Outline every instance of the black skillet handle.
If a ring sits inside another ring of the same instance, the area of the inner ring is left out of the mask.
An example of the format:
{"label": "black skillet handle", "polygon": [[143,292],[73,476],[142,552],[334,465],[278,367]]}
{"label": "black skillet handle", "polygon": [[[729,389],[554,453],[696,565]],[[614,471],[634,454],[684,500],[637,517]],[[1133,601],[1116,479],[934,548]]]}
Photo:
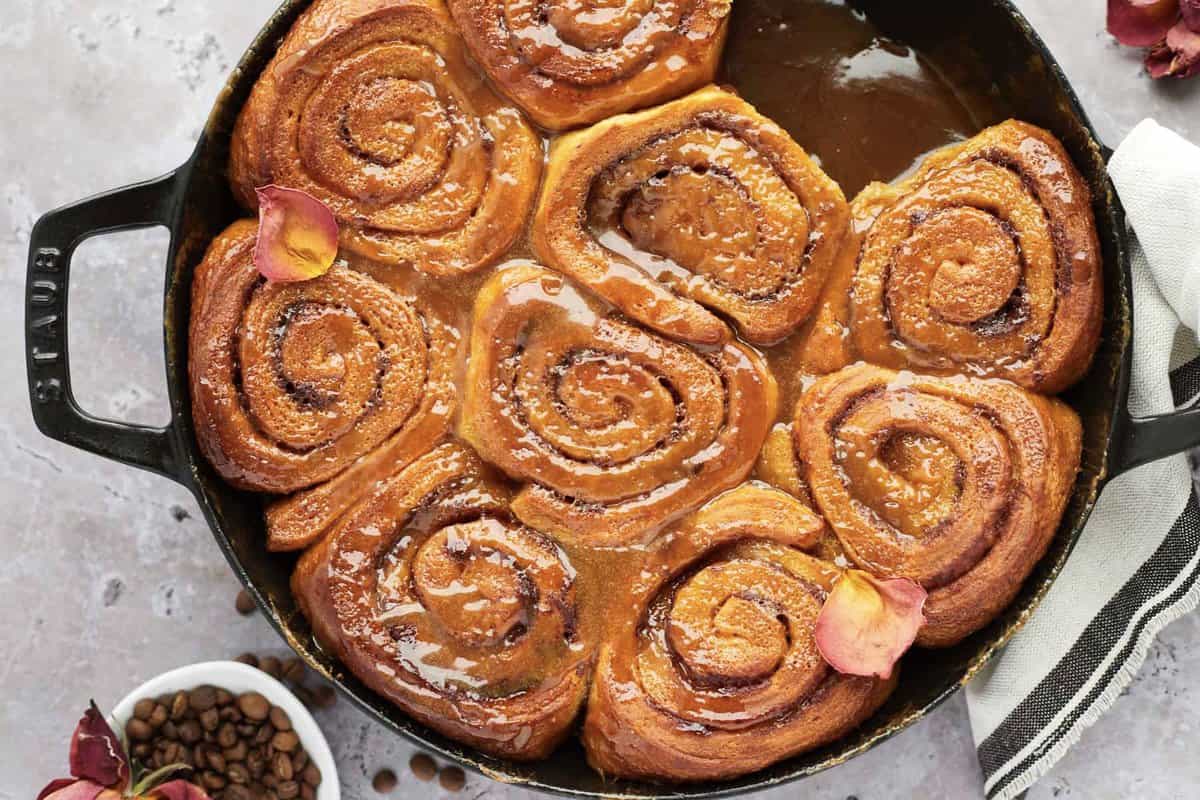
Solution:
{"label": "black skillet handle", "polygon": [[1142,418],[1133,418],[1126,409],[1119,412],[1124,416],[1117,427],[1114,456],[1110,473],[1114,476],[1155,460],[1184,452],[1200,446],[1200,396],[1186,407],[1171,413]]}
{"label": "black skillet handle", "polygon": [[[89,237],[120,230],[170,225],[177,205],[177,173],[171,173],[160,178],[108,192],[47,213],[36,224],[31,235],[26,288],[25,322],[27,373],[33,415],[38,428],[49,437],[81,449],[178,480],[180,472],[174,433],[171,428],[153,428],[97,418],[80,409],[72,393],[68,352],[68,281],[72,256],[79,244]],[[113,352],[111,367],[120,370],[121,354]]]}

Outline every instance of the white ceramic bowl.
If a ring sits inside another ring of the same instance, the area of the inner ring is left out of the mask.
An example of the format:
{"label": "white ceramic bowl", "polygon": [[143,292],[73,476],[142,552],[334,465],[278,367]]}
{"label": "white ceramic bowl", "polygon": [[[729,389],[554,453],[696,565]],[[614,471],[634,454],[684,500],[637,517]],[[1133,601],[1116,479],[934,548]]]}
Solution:
{"label": "white ceramic bowl", "polygon": [[214,661],[193,664],[172,670],[151,679],[134,690],[116,705],[110,715],[110,722],[119,736],[132,715],[134,705],[140,699],[190,689],[207,684],[226,689],[235,694],[250,691],[259,692],[272,704],[280,707],[287,713],[303,747],[321,772],[322,779],[317,792],[317,800],[340,800],[340,786],[335,764],[327,742],[311,714],[296,696],[280,682],[258,669],[233,661]]}

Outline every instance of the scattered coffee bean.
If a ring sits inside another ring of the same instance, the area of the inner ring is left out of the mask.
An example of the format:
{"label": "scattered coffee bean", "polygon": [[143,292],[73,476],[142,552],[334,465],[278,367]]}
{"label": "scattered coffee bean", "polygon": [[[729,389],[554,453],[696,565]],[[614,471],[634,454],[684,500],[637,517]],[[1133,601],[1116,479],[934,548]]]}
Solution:
{"label": "scattered coffee bean", "polygon": [[256,606],[253,598],[247,590],[243,589],[238,592],[235,602],[235,607],[239,614],[243,615],[247,615],[251,613],[255,610]]}
{"label": "scattered coffee bean", "polygon": [[397,776],[391,769],[381,769],[375,775],[372,781],[372,785],[375,791],[379,793],[384,794],[391,792],[395,787],[397,783]]}
{"label": "scattered coffee bean", "polygon": [[432,780],[436,777],[438,770],[436,763],[431,757],[423,753],[417,753],[410,758],[409,767],[412,772],[419,780],[427,782]]}
{"label": "scattered coffee bean", "polygon": [[322,684],[315,689],[313,693],[314,705],[318,708],[327,708],[335,704],[337,698],[336,692],[332,686],[326,684]]}
{"label": "scattered coffee bean", "polygon": [[466,778],[464,771],[460,768],[455,766],[448,766],[439,771],[439,783],[444,790],[452,792],[458,792],[465,786]]}
{"label": "scattered coffee bean", "polygon": [[248,665],[255,668],[259,668],[259,661],[256,655],[252,653],[243,653],[233,659],[234,661]]}
{"label": "scattered coffee bean", "polygon": [[279,659],[273,656],[265,656],[259,659],[259,669],[276,678],[281,677],[281,665]]}
{"label": "scattered coffee bean", "polygon": [[298,658],[290,658],[281,664],[281,678],[286,681],[296,683],[302,682],[305,670],[304,665],[302,660]]}

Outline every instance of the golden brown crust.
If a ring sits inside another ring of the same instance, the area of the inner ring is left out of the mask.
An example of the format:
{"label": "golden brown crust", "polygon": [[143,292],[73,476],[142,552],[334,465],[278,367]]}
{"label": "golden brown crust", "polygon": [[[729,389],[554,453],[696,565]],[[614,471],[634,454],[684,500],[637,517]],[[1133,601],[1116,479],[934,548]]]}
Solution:
{"label": "golden brown crust", "polygon": [[362,255],[440,275],[471,270],[495,261],[519,236],[538,185],[543,154],[539,139],[517,110],[502,103],[470,66],[452,22],[440,0],[317,0],[299,19],[256,84],[238,120],[231,145],[230,177],[237,199],[250,210],[256,207],[254,189],[272,182],[308,192],[331,208],[340,222],[342,245]]}
{"label": "golden brown crust", "polygon": [[462,432],[483,457],[516,478],[531,482],[513,502],[514,513],[531,526],[585,544],[608,546],[647,541],[660,526],[745,479],[766,436],[776,408],[775,384],[764,364],[749,348],[730,342],[703,354],[605,315],[599,305],[559,275],[530,263],[505,269],[486,284],[477,297],[468,373],[464,390]]}
{"label": "golden brown crust", "polygon": [[729,336],[726,326],[709,308],[731,318],[743,337],[757,344],[772,344],[795,330],[813,310],[847,226],[848,210],[841,191],[784,131],[729,91],[708,87],[671,103],[639,113],[613,117],[585,130],[563,136],[554,143],[531,231],[534,249],[545,263],[570,275],[638,321],[682,341],[714,345]]}
{"label": "golden brown crust", "polygon": [[896,678],[887,681],[838,675],[821,658],[813,637],[813,624],[838,569],[801,551],[816,545],[824,527],[819,517],[779,490],[749,484],[723,495],[682,522],[651,556],[634,595],[636,612],[601,648],[582,735],[590,764],[606,775],[683,782],[732,778],[832,741],[858,726],[880,706],[896,685]]}
{"label": "golden brown crust", "polygon": [[292,549],[307,544],[362,493],[365,482],[385,476],[402,453],[427,450],[448,428],[454,405],[452,374],[458,335],[429,302],[412,300],[339,262],[322,277],[300,283],[280,284],[264,281],[252,262],[257,224],[242,220],[217,237],[195,273],[190,324],[189,367],[194,425],[201,451],[224,478],[239,487],[275,493],[291,492],[333,480],[283,503],[304,504],[313,493],[338,499],[294,526],[280,509],[269,512],[273,549]]}
{"label": "golden brown crust", "polygon": [[891,197],[862,240],[852,281],[849,324],[856,356],[882,366],[1007,378],[1036,391],[1054,395],[1076,381],[1086,372],[1098,345],[1103,303],[1102,262],[1088,187],[1059,142],[1050,133],[1022,122],[1009,121],[929,157],[913,177],[893,187],[867,187],[871,203]]}
{"label": "golden brown crust", "polygon": [[510,519],[506,492],[489,478],[479,459],[462,445],[446,444],[421,457],[373,490],[371,496],[299,560],[291,586],[316,635],[360,680],[422,722],[451,737],[498,756],[524,760],[544,757],[565,737],[584,697],[591,654],[591,632],[579,628],[575,605],[575,573],[562,550],[549,539]]}
{"label": "golden brown crust", "polygon": [[664,102],[713,80],[726,33],[731,0],[694,0],[626,2],[619,8],[608,2],[565,3],[560,0],[505,2],[498,0],[447,0],[470,51],[497,87],[541,126],[555,131],[592,123],[611,115]]}
{"label": "golden brown crust", "polygon": [[927,623],[917,636],[919,645],[949,646],[982,627],[1008,605],[1053,538],[1077,474],[1081,450],[1081,427],[1077,415],[1061,401],[1032,394],[1008,382],[964,377],[937,378],[858,364],[818,380],[797,405],[794,423],[797,449],[803,459],[814,499],[855,565],[883,577],[911,577],[930,591],[925,608]]}

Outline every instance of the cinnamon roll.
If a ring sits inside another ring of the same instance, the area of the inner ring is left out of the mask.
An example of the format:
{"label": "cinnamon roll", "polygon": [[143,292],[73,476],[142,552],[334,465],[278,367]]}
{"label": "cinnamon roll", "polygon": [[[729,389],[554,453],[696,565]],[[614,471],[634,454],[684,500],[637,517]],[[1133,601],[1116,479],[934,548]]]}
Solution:
{"label": "cinnamon roll", "polygon": [[966,377],[930,377],[859,364],[819,379],[798,403],[794,423],[796,442],[815,501],[855,566],[883,577],[908,577],[930,592],[925,607],[927,621],[916,641],[925,646],[949,646],[982,627],[1009,604],[1053,538],[1078,471],[1082,430],[1077,414],[1058,400],[1033,394],[1007,382]]}
{"label": "cinnamon roll", "polygon": [[515,759],[543,758],[563,739],[583,700],[590,657],[586,635],[577,624],[574,571],[564,552],[553,541],[510,518],[507,497],[475,455],[459,444],[446,444],[421,457],[373,491],[370,497],[299,561],[292,579],[293,590],[318,639],[367,685],[428,726],[489,753]]}
{"label": "cinnamon roll", "polygon": [[453,23],[440,0],[317,0],[299,19],[260,78],[238,120],[231,145],[230,176],[236,196],[249,209],[255,208],[254,187],[275,183],[306,191],[330,207],[339,221],[343,246],[362,255],[440,275],[470,270],[492,262],[512,244],[521,231],[538,185],[543,155],[540,141],[518,110],[502,103],[470,66]]}
{"label": "cinnamon roll", "polygon": [[726,32],[731,0],[590,0],[578,4],[552,0],[449,0],[450,10],[463,33],[468,48],[499,89],[525,110],[538,124],[553,131],[593,123],[610,115],[666,101],[714,79]]}
{"label": "cinnamon roll", "polygon": [[539,258],[590,288],[637,321],[679,340],[713,345],[729,336],[719,314],[730,318],[744,338],[757,344],[771,344],[790,334],[812,312],[846,229],[849,211],[840,190],[781,128],[730,92],[710,86],[671,103],[642,112],[615,117],[555,141],[533,222],[532,241]]}
{"label": "cinnamon roll", "polygon": [[483,287],[476,300],[469,367],[464,390],[462,432],[484,458],[517,479],[530,482],[513,501],[513,512],[529,525],[563,538],[601,546],[622,545],[647,540],[658,527],[746,479],[776,413],[775,382],[759,357],[747,347],[731,342],[701,352],[652,334],[610,315],[562,276],[526,262],[500,272]]}
{"label": "cinnamon roll", "polygon": [[839,675],[822,658],[813,639],[815,621],[838,569],[802,551],[817,544],[823,525],[818,517],[784,492],[749,483],[723,495],[682,522],[665,540],[644,569],[645,583],[635,590],[636,612],[600,649],[582,736],[590,764],[605,775],[678,781],[718,780],[748,773],[838,738],[858,726],[878,708],[896,685],[895,676],[888,680]]}
{"label": "cinnamon roll", "polygon": [[252,262],[257,226],[253,221],[236,222],[214,240],[194,276],[189,341],[189,366],[193,416],[199,447],[219,474],[237,487],[284,494],[334,480],[286,502],[284,507],[270,512],[272,546],[278,550],[304,546],[364,491],[366,484],[391,472],[396,462],[410,460],[426,450],[448,429],[455,398],[452,376],[458,334],[427,300],[415,301],[340,262],[319,278],[297,283],[271,283],[262,278]]}
{"label": "cinnamon roll", "polygon": [[1049,133],[1026,123],[1010,121],[986,130],[973,139],[930,156],[913,177],[893,187],[874,187],[872,193],[890,195],[890,201],[874,221],[859,250],[850,293],[850,327],[856,356],[881,366],[1004,377],[1036,391],[1053,394],[1066,388],[1085,374],[1098,344],[1102,313],[1102,264],[1088,187],[1059,142]]}

